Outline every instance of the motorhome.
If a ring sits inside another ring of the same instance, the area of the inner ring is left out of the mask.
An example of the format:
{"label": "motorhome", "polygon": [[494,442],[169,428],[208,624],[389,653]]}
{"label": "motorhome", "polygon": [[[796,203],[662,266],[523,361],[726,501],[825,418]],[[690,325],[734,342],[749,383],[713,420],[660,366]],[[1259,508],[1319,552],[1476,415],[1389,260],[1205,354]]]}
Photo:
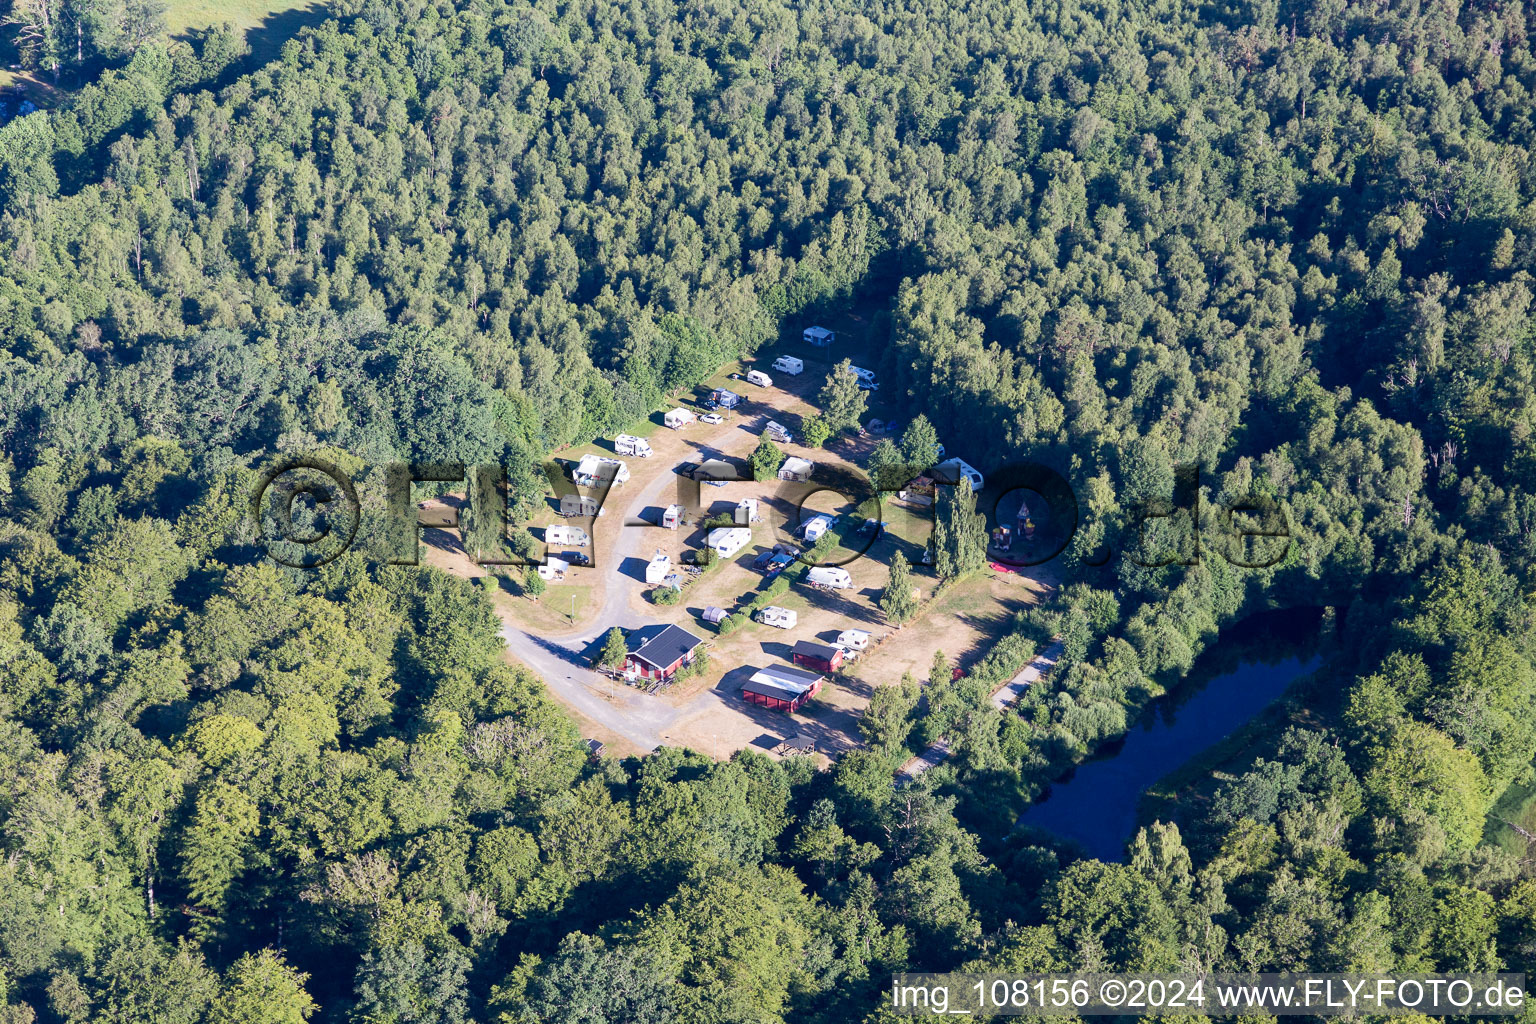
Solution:
{"label": "motorhome", "polygon": [[798,616],[796,611],[777,606],[766,606],[757,613],[757,622],[783,629],[790,629],[796,625]]}
{"label": "motorhome", "polygon": [[781,424],[775,421],[769,421],[766,425],[765,430],[771,440],[777,443],[784,444],[792,443],[793,439],[791,434],[788,429]]}
{"label": "motorhome", "polygon": [[798,357],[788,356],[780,356],[771,366],[775,370],[795,377],[804,371],[804,361]]}
{"label": "motorhome", "polygon": [[616,437],[614,443],[615,450],[618,454],[631,456],[639,458],[649,458],[653,453],[652,448],[646,440],[636,436],[621,434]]}
{"label": "motorhome", "polygon": [[858,379],[858,386],[864,390],[877,390],[879,385],[876,381],[876,376],[874,372],[857,366],[850,366],[851,370]]}

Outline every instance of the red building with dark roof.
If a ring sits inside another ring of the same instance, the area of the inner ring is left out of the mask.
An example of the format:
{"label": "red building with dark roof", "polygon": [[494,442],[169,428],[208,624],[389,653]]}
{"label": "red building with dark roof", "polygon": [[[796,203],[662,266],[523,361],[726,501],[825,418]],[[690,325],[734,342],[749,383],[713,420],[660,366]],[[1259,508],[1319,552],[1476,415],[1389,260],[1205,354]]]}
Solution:
{"label": "red building with dark roof", "polygon": [[824,674],[828,674],[838,671],[843,665],[844,651],[839,647],[806,640],[796,642],[792,650],[792,660],[796,665],[812,669]]}
{"label": "red building with dark roof", "polygon": [[626,676],[654,679],[671,679],[678,670],[692,661],[694,652],[703,641],[693,634],[675,625],[656,625],[633,630],[626,638],[627,654],[624,669]]}
{"label": "red building with dark roof", "polygon": [[742,686],[742,697],[749,702],[771,709],[795,712],[818,692],[823,682],[823,677],[815,673],[787,666],[771,665],[755,672]]}

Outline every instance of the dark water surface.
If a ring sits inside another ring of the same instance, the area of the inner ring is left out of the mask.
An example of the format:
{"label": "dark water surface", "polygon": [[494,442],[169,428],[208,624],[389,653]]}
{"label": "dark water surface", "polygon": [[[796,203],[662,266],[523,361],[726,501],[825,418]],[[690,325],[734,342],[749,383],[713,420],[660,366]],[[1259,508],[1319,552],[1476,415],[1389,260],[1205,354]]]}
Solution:
{"label": "dark water surface", "polygon": [[1188,677],[1169,694],[1155,701],[1122,740],[1106,745],[1099,754],[1054,784],[1045,798],[1025,809],[1018,824],[1048,831],[1081,844],[1091,856],[1107,861],[1120,860],[1136,828],[1138,806],[1146,789],[1233,732],[1281,696],[1291,683],[1317,668],[1320,612],[1313,609],[1260,614],[1227,631],[1197,659]]}

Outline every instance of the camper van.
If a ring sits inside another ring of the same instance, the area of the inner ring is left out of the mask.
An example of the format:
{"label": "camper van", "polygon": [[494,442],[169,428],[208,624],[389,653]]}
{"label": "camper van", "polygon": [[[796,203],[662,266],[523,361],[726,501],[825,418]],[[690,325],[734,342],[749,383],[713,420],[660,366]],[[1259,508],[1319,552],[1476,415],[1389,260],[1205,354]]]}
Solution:
{"label": "camper van", "polygon": [[849,589],[852,585],[851,577],[847,570],[839,567],[818,566],[810,568],[806,577],[807,582],[813,586],[836,590]]}
{"label": "camper van", "polygon": [[767,373],[757,370],[751,370],[745,375],[748,382],[760,387],[770,387],[773,383],[772,379]]}
{"label": "camper van", "polygon": [[804,363],[802,359],[791,356],[781,356],[773,362],[772,369],[793,376],[801,374],[804,369]]}
{"label": "camper van", "polygon": [[766,425],[765,429],[770,439],[778,443],[785,444],[792,443],[793,438],[787,428],[775,421],[769,421]]}
{"label": "camper van", "polygon": [[776,606],[767,606],[760,610],[756,619],[761,623],[783,629],[793,628],[797,622],[797,611]]}
{"label": "camper van", "polygon": [[619,454],[642,458],[649,458],[653,453],[652,449],[647,440],[632,435],[620,434],[615,439],[614,443],[615,451]]}
{"label": "camper van", "polygon": [[568,545],[578,547],[586,547],[589,543],[589,537],[585,531],[577,527],[562,525],[553,525],[546,528],[545,533],[545,540],[547,544],[556,545]]}
{"label": "camper van", "polygon": [[874,372],[857,366],[850,366],[851,370],[858,379],[858,388],[865,390],[878,390],[878,385]]}

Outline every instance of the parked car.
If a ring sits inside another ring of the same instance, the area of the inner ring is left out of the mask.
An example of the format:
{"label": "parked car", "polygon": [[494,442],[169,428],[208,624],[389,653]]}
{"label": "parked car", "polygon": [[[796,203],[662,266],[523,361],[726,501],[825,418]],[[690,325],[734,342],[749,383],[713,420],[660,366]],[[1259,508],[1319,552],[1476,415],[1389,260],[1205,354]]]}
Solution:
{"label": "parked car", "polygon": [[700,422],[710,424],[719,424],[724,422],[723,417],[715,413],[708,413],[700,416]]}

